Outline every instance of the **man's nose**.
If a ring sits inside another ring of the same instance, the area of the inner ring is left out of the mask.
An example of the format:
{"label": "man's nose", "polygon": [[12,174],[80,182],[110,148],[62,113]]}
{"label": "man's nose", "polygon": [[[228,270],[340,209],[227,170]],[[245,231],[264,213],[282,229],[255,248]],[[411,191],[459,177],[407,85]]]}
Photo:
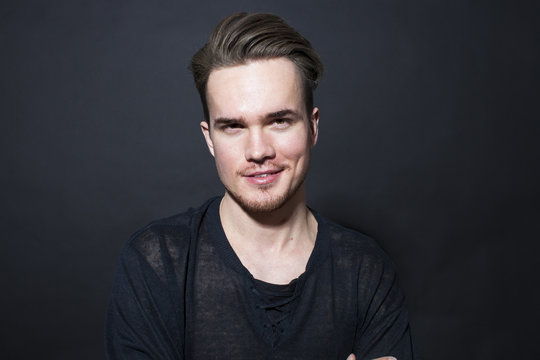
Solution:
{"label": "man's nose", "polygon": [[262,129],[250,129],[245,149],[245,157],[247,161],[261,163],[268,159],[271,159],[275,157],[275,152],[272,140],[270,134],[265,134]]}

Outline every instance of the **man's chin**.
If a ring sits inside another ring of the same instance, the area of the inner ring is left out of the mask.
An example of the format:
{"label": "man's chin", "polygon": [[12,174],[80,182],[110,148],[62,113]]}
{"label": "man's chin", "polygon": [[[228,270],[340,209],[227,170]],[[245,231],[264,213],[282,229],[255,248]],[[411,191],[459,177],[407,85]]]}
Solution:
{"label": "man's chin", "polygon": [[247,198],[247,197],[231,191],[227,190],[228,195],[246,212],[256,214],[270,213],[278,210],[282,208],[287,202],[292,197],[288,194],[278,195],[267,194],[269,193],[252,198]]}

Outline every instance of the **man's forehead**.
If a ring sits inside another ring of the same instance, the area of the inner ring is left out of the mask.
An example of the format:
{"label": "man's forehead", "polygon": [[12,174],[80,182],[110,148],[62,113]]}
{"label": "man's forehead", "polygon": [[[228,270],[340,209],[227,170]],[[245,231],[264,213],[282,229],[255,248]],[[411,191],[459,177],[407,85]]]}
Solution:
{"label": "man's forehead", "polygon": [[209,76],[207,87],[207,100],[211,118],[218,117],[237,117],[241,114],[252,115],[256,114],[261,115],[288,109],[298,112],[303,111],[303,96],[300,76],[296,67],[291,61],[285,58],[255,60],[244,64],[216,69]]}

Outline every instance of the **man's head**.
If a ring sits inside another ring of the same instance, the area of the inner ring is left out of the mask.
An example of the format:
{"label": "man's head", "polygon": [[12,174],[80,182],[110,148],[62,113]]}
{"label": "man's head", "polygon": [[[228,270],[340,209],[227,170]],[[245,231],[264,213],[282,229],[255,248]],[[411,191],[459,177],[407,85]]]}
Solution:
{"label": "man's head", "polygon": [[242,13],[236,13],[222,20],[216,27],[210,37],[209,42],[193,56],[190,66],[198,90],[201,98],[205,117],[207,121],[209,117],[207,99],[207,83],[211,72],[221,68],[244,64],[252,60],[272,59],[285,57],[294,63],[302,79],[303,97],[307,114],[311,113],[313,106],[313,93],[322,75],[323,67],[321,60],[308,41],[276,15],[261,13],[250,14]]}
{"label": "man's head", "polygon": [[319,80],[322,69],[320,59],[305,39],[276,16],[267,14],[237,14],[226,18],[217,26],[208,43],[194,56],[191,67],[203,104],[206,121],[201,121],[201,128],[210,151],[215,159],[219,177],[227,191],[226,196],[249,213],[265,213],[280,209],[287,204],[301,204],[305,202],[305,180],[309,164],[311,148],[317,142],[319,111],[313,106],[312,93]]}

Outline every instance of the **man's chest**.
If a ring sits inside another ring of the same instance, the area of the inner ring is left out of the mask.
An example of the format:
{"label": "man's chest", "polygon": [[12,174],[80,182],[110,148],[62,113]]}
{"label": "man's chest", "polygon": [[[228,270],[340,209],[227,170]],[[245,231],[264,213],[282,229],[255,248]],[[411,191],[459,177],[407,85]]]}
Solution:
{"label": "man's chest", "polygon": [[220,358],[255,358],[282,359],[306,358],[345,359],[350,353],[353,346],[357,322],[357,312],[354,285],[345,283],[335,276],[331,262],[324,264],[314,273],[305,278],[299,278],[296,290],[285,296],[268,296],[257,285],[254,279],[231,269],[215,255],[203,251],[191,274],[193,276],[186,301],[186,330],[185,346],[187,358],[215,357]]}

